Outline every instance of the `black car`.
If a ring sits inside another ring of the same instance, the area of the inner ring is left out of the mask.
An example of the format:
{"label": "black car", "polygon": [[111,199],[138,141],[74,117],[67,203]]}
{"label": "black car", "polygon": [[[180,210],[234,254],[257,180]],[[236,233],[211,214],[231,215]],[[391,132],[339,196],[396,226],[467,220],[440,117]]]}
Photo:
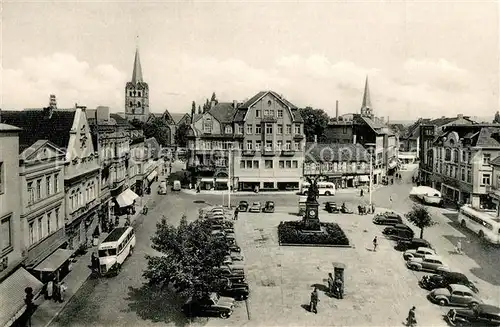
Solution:
{"label": "black car", "polygon": [[395,213],[391,212],[387,212],[385,213],[376,215],[372,220],[374,224],[383,225],[389,225],[389,226],[397,224],[402,224],[403,222],[401,216]]}
{"label": "black car", "polygon": [[223,297],[215,293],[211,293],[210,295],[204,298],[200,299],[189,298],[183,306],[182,309],[184,313],[188,316],[205,316],[209,315],[214,316],[218,316],[222,318],[228,318],[232,314],[234,307],[235,303],[233,298],[227,297]]}
{"label": "black car", "polygon": [[453,326],[500,326],[500,309],[499,307],[487,304],[480,304],[474,307],[466,309],[452,309],[448,312],[446,316],[446,320]]}
{"label": "black car", "polygon": [[267,213],[274,213],[275,209],[275,205],[274,201],[266,201],[266,202],[263,208],[262,207],[262,212]]}
{"label": "black car", "polygon": [[340,208],[336,203],[331,201],[327,201],[326,203],[325,201],[325,210],[330,213],[338,213],[340,212]]}
{"label": "black car", "polygon": [[419,283],[421,287],[428,290],[432,290],[438,288],[445,288],[452,284],[458,284],[466,286],[476,293],[480,292],[475,285],[464,274],[456,272],[442,272],[441,274],[433,275],[429,275],[423,276]]}
{"label": "black car", "polygon": [[249,205],[247,201],[240,201],[238,205],[238,210],[241,212],[247,212],[248,210]]}
{"label": "black car", "polygon": [[227,287],[219,293],[223,296],[231,297],[239,301],[247,299],[249,294],[250,293],[248,284],[244,281],[239,281],[241,282],[235,281],[236,282],[229,281]]}
{"label": "black car", "polygon": [[412,250],[417,249],[420,247],[430,248],[434,248],[432,246],[427,240],[419,238],[413,238],[411,239],[403,239],[399,240],[395,248],[400,251]]}
{"label": "black car", "polygon": [[386,227],[382,232],[385,235],[392,239],[412,239],[414,236],[414,231],[409,226],[402,224],[394,224],[396,225]]}

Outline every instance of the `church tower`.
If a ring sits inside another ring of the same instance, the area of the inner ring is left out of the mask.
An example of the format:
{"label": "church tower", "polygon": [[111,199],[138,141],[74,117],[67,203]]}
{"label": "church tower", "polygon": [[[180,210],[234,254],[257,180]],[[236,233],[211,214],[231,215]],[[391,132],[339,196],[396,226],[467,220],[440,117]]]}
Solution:
{"label": "church tower", "polygon": [[373,111],[370,96],[368,80],[368,75],[366,78],[363,98],[361,110],[361,116],[372,118],[373,118]]}
{"label": "church tower", "polygon": [[131,81],[126,83],[125,92],[125,114],[127,119],[130,120],[137,119],[145,122],[149,116],[149,91],[148,84],[143,79],[141,64],[140,61],[139,50],[137,47],[135,54],[133,72]]}

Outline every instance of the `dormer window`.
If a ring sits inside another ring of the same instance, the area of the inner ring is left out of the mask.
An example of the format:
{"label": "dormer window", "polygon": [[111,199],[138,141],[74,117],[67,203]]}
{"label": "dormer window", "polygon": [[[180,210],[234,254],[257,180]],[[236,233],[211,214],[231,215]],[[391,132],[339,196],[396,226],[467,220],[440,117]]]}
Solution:
{"label": "dormer window", "polygon": [[230,125],[226,125],[225,130],[225,134],[232,134],[232,127]]}
{"label": "dormer window", "polygon": [[207,117],[204,121],[203,125],[203,129],[204,133],[209,134],[213,133],[212,132],[212,122],[210,117]]}

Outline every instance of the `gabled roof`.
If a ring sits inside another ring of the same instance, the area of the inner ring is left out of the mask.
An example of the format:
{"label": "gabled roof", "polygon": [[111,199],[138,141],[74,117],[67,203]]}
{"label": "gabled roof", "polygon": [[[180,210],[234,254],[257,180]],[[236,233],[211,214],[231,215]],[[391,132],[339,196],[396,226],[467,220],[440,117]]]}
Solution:
{"label": "gabled roof", "polygon": [[12,131],[16,131],[20,132],[21,130],[21,129],[15,126],[10,125],[2,123],[0,123],[0,131],[4,131],[8,132]]}
{"label": "gabled roof", "polygon": [[357,143],[341,144],[336,143],[332,144],[320,143],[307,143],[305,150],[305,162],[312,162],[310,161],[319,162],[365,162],[369,160],[369,153],[362,145]]}
{"label": "gabled roof", "polygon": [[31,155],[35,153],[41,148],[47,145],[55,149],[61,156],[65,156],[65,152],[61,149],[51,142],[47,140],[38,140],[32,145],[20,153],[20,158],[21,160],[25,160],[29,159]]}
{"label": "gabled roof", "polygon": [[199,120],[203,117],[203,114],[195,114],[193,117],[193,123],[194,123]]}
{"label": "gabled roof", "polygon": [[394,133],[384,124],[374,119],[365,116],[359,115],[355,115],[358,117],[376,133],[379,134],[383,134],[394,135]]}
{"label": "gabled roof", "polygon": [[237,122],[241,122],[245,120],[246,113],[249,108],[261,99],[268,94],[270,94],[281,102],[282,102],[284,106],[289,108],[292,117],[291,117],[294,122],[304,122],[303,118],[300,113],[297,106],[296,106],[283,97],[277,93],[273,91],[261,91],[248,100],[242,104],[238,106],[238,110],[235,113],[233,117],[233,121]]}
{"label": "gabled roof", "polygon": [[240,107],[242,109],[247,109],[256,102],[263,97],[269,92],[267,91],[261,91],[259,92],[248,100],[243,103]]}
{"label": "gabled roof", "polygon": [[22,130],[19,136],[19,150],[21,154],[27,148],[31,146],[36,142],[41,139],[49,140],[57,146],[61,148],[67,148],[71,129],[73,125],[76,110],[64,110],[54,109],[50,117],[42,110],[7,111],[2,111],[1,116],[2,122],[21,128]]}
{"label": "gabled roof", "polygon": [[208,111],[215,119],[221,123],[225,123],[232,122],[235,114],[236,110],[234,107],[233,103],[218,103]]}
{"label": "gabled roof", "polygon": [[186,113],[172,113],[170,114],[175,124],[177,125],[183,121],[185,120],[189,121],[190,119],[190,114]]}
{"label": "gabled roof", "polygon": [[460,117],[443,117],[431,120],[428,122],[426,123],[429,124],[434,125],[438,127],[440,127],[451,123],[459,119],[464,119],[472,123],[476,123],[474,121],[470,119],[471,118],[467,116],[464,116]]}
{"label": "gabled roof", "polygon": [[485,147],[500,148],[500,126],[488,125],[480,125],[474,124],[472,125],[457,125],[451,126],[445,129],[444,133],[437,137],[435,142],[439,144],[451,133],[453,132],[457,133],[459,138],[462,143],[475,147]]}
{"label": "gabled roof", "polygon": [[489,165],[498,166],[500,167],[500,156],[499,156],[495,158],[489,162],[491,164]]}

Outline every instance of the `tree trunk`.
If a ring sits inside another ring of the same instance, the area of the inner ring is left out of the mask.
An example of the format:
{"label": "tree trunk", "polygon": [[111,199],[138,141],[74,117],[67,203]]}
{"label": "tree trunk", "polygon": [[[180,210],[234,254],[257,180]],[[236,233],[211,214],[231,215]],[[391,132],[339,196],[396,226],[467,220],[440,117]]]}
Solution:
{"label": "tree trunk", "polygon": [[423,234],[424,228],[420,228],[420,238],[423,239]]}

